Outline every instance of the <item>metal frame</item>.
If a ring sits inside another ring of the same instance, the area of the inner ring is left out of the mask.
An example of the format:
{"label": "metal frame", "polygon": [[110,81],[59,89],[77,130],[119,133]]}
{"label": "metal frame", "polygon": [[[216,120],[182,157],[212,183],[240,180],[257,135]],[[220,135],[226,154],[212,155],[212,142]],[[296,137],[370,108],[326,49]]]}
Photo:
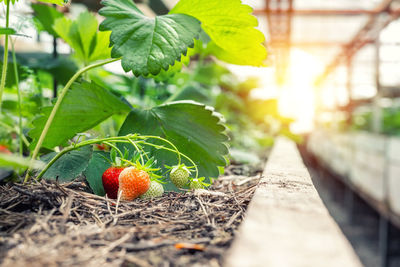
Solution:
{"label": "metal frame", "polygon": [[[335,10],[313,9],[293,10],[293,0],[266,0],[266,9],[258,9],[254,11],[255,15],[267,15],[270,40],[271,52],[276,55],[277,78],[278,84],[282,84],[286,76],[286,71],[290,54],[290,47],[325,46],[333,46],[338,45],[342,47],[341,52],[335,56],[332,62],[328,64],[322,74],[317,79],[316,84],[322,84],[329,74],[339,65],[347,62],[362,48],[366,45],[374,42],[378,38],[380,33],[388,24],[400,17],[400,9],[392,10],[391,5],[395,0],[384,0],[376,8],[369,10],[364,10],[360,9],[350,10],[341,9]],[[370,16],[366,23],[348,43],[337,43],[327,42],[311,43],[292,43],[290,38],[291,28],[291,20],[293,16],[360,16],[359,15]]]}
{"label": "metal frame", "polygon": [[[277,84],[281,85],[285,82],[287,74],[287,68],[289,63],[290,55],[290,51],[291,29],[293,5],[293,0],[265,0],[266,8],[268,12],[267,17],[268,25],[270,36],[270,45],[272,49],[273,54],[275,54],[277,59],[276,64],[276,78]],[[274,9],[270,8],[274,5]],[[273,11],[273,13],[269,13],[269,11]]]}

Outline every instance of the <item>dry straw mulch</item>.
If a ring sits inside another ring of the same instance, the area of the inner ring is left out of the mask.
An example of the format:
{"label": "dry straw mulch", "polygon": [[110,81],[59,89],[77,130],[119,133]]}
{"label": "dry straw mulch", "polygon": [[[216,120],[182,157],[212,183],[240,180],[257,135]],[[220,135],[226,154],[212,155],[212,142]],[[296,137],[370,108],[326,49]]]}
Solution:
{"label": "dry straw mulch", "polygon": [[138,200],[120,203],[88,193],[85,183],[75,182],[61,185],[54,182],[43,182],[32,185],[11,184],[0,186],[0,260],[3,266],[128,266],[221,266],[224,253],[231,243],[234,235],[245,214],[246,208],[253,194],[260,175],[250,177],[231,175],[220,178],[209,190],[198,190],[194,192],[178,193],[172,192],[153,200]]}

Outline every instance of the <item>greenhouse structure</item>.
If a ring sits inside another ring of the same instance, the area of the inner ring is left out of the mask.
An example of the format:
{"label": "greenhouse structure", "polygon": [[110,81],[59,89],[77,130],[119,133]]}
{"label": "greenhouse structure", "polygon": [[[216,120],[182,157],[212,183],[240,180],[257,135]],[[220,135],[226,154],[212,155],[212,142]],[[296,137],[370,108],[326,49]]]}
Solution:
{"label": "greenhouse structure", "polygon": [[0,266],[115,266],[306,267],[400,267],[400,0],[0,0]]}

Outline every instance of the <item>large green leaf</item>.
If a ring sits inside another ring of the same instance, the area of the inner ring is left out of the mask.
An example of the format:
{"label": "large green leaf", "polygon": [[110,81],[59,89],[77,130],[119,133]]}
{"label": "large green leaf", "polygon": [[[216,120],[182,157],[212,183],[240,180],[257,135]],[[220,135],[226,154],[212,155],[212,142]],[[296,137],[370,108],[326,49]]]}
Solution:
{"label": "large green leaf", "polygon": [[76,72],[77,72],[78,68],[75,62],[71,58],[64,55],[54,58],[50,54],[46,53],[36,53],[17,53],[16,55],[18,64],[19,64],[35,71],[44,71],[49,73],[56,79],[59,84],[65,85]]}
{"label": "large green leaf", "polygon": [[105,194],[104,188],[102,182],[102,176],[105,171],[110,167],[110,163],[104,158],[109,158],[109,153],[101,151],[95,151],[90,161],[88,166],[84,172],[83,173],[87,180],[89,184],[89,185],[95,194],[100,196],[104,196]]}
{"label": "large green leaf", "polygon": [[55,8],[51,6],[47,5],[39,4],[32,4],[31,6],[35,13],[34,20],[36,27],[39,31],[45,31],[54,36],[58,37],[58,34],[54,31],[53,26],[56,20],[63,17],[64,15]]}
{"label": "large green leaf", "polygon": [[137,76],[157,75],[162,69],[167,70],[176,60],[180,61],[181,55],[186,54],[188,47],[193,47],[194,43],[194,39],[198,37],[201,31],[200,22],[196,19],[190,16],[182,14],[175,14],[159,16],[152,18],[145,17],[141,11],[135,5],[132,0],[105,0],[101,2],[104,6],[99,13],[107,18],[100,24],[100,30],[105,31],[112,31],[111,35],[112,55],[113,58],[122,57],[122,67],[126,72],[131,71]]}
{"label": "large green leaf", "polygon": [[182,0],[169,12],[175,14],[186,14],[194,17],[201,21],[203,30],[208,34],[211,39],[209,46],[210,52],[220,59],[233,64],[261,66],[267,55],[266,50],[262,43],[265,39],[263,34],[255,28],[258,24],[257,18],[251,15],[252,8],[246,5],[242,4],[240,0]]}
{"label": "large green leaf", "polygon": [[55,21],[53,28],[56,33],[66,42],[68,43],[75,52],[76,58],[86,65],[90,63],[98,60],[110,58],[110,54],[111,50],[108,46],[110,33],[106,32],[98,32],[98,22],[96,18],[92,13],[85,11],[80,14],[77,19],[73,21],[65,17],[60,18]]}
{"label": "large green leaf", "polygon": [[7,34],[8,35],[13,35],[17,33],[15,29],[11,28],[7,27],[9,28],[0,27],[0,34],[3,35]]}
{"label": "large green leaf", "polygon": [[[6,87],[10,88],[16,84],[16,80],[15,76],[14,67],[13,63],[9,61],[7,69],[6,78],[6,84],[5,82]],[[17,67],[18,77],[20,81],[25,80],[28,78],[28,72],[27,68],[24,67],[19,64],[17,64]],[[0,66],[2,69],[3,64],[2,60],[1,62],[0,60]]]}
{"label": "large green leaf", "polygon": [[[132,133],[139,133],[145,135],[155,135],[164,137],[173,143],[183,153],[192,159],[198,166],[200,176],[217,178],[219,174],[218,166],[225,166],[226,162],[224,155],[228,154],[228,150],[225,143],[228,138],[224,133],[225,128],[221,123],[220,115],[214,112],[211,108],[199,103],[192,101],[179,101],[155,107],[148,110],[134,110],[129,114],[120,131],[119,135],[126,135]],[[154,151],[151,152],[160,164],[166,164],[170,166],[177,164],[176,155],[170,152],[166,152],[162,150]],[[170,185],[168,189],[174,189]],[[187,161],[184,162],[190,165]]]}
{"label": "large green leaf", "polygon": [[[85,131],[92,128],[112,115],[118,113],[129,112],[130,106],[125,102],[108,91],[94,83],[83,82],[81,83],[74,83],[60,105],[59,109],[55,116],[47,135],[43,143],[43,147],[51,148],[63,144],[78,133]],[[36,144],[52,109],[52,107],[46,107],[43,111],[44,115],[38,118],[33,121],[34,128],[28,133],[34,140],[33,144]]]}
{"label": "large green leaf", "polygon": [[[21,168],[28,168],[31,164],[31,160],[28,158],[22,157],[14,154],[10,154],[0,153],[0,167]],[[42,168],[44,166],[43,162],[39,161],[34,161],[33,165],[32,166],[33,168],[38,169]]]}
{"label": "large green leaf", "polygon": [[[43,176],[44,179],[58,180],[62,182],[66,182],[70,181],[74,179],[79,175],[87,168],[90,161],[92,157],[93,150],[91,146],[87,146],[82,148],[68,152],[62,156],[47,170]],[[44,162],[48,162],[57,155],[56,151],[46,155],[41,158]]]}

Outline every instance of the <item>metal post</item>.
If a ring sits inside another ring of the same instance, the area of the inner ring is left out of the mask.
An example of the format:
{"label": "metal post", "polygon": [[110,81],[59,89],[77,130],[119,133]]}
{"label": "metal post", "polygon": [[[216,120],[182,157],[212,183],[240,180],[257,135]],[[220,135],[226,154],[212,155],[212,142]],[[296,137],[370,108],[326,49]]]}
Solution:
{"label": "metal post", "polygon": [[379,217],[379,248],[381,260],[381,267],[389,267],[390,265],[389,251],[390,245],[390,232],[389,234],[390,228],[390,223],[388,219],[381,215]]}
{"label": "metal post", "polygon": [[352,109],[353,102],[352,83],[352,59],[350,58],[348,58],[346,63],[347,73],[347,77],[346,86],[348,94],[348,104],[347,113],[348,111],[347,117],[348,115],[347,121],[348,125],[351,125],[352,121],[352,117],[353,107]]}
{"label": "metal post", "polygon": [[376,94],[373,100],[372,117],[372,131],[375,133],[380,133],[382,130],[382,109],[381,109],[379,104],[381,95],[380,72],[380,46],[381,46],[379,38],[378,38],[375,43],[375,58],[374,62],[375,70],[375,74]]}
{"label": "metal post", "polygon": [[[57,43],[57,37],[54,36],[53,39],[53,52],[52,54],[54,59],[58,58]],[[58,83],[56,77],[53,76],[53,98],[56,98],[57,96],[57,91]],[[56,6],[57,5],[53,4],[53,7],[56,8]]]}

